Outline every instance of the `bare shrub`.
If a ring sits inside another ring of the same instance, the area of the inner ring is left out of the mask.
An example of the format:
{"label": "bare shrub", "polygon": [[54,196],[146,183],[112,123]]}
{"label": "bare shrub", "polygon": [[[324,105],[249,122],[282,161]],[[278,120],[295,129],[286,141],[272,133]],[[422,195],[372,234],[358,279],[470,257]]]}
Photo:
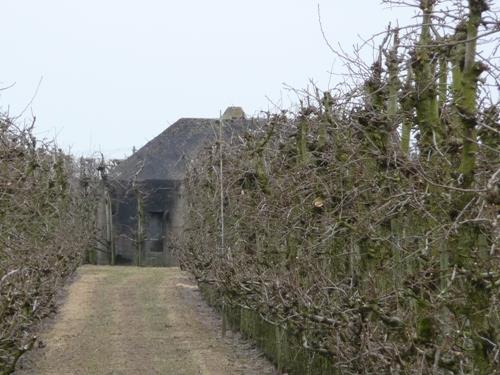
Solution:
{"label": "bare shrub", "polygon": [[19,357],[34,344],[36,338],[32,332],[33,325],[54,310],[54,296],[65,280],[82,263],[84,251],[93,246],[94,232],[96,171],[91,162],[83,160],[77,163],[51,144],[40,142],[32,135],[32,127],[20,128],[3,114],[0,118],[0,374],[7,374],[12,372]]}
{"label": "bare shrub", "polygon": [[[483,39],[498,44],[495,34],[500,29],[496,11],[485,1],[445,1],[423,0],[411,2],[421,10],[422,22],[414,27],[390,29],[382,36],[378,58],[368,71],[360,69],[358,85],[304,97],[299,112],[270,115],[266,126],[232,144],[217,143],[194,164],[186,181],[188,228],[180,250],[181,262],[200,280],[216,287],[228,305],[249,307],[271,322],[295,333],[304,347],[328,358],[345,374],[378,373],[425,374],[498,373],[500,342],[499,294],[500,278],[498,209],[499,201],[499,111],[484,76],[499,77],[495,58],[483,59],[476,48]],[[361,66],[353,59],[348,59],[352,71]]]}

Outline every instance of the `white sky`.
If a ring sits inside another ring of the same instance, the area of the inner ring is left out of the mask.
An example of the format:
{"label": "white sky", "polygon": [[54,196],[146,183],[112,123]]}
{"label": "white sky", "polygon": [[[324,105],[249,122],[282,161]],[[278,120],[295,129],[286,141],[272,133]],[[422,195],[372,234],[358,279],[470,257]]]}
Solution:
{"label": "white sky", "polygon": [[[347,50],[360,41],[358,35],[366,37],[384,29],[388,22],[399,18],[404,25],[414,10],[389,9],[377,0],[181,0],[177,1],[167,0],[1,0],[0,40],[2,53],[0,61],[0,87],[15,86],[0,92],[0,108],[16,117],[28,106],[23,118],[28,121],[32,113],[37,117],[37,135],[46,138],[57,136],[58,145],[78,155],[100,150],[110,157],[129,155],[133,146],[140,147],[180,117],[217,117],[228,105],[240,105],[250,115],[272,108],[270,100],[287,106],[293,95],[283,87],[284,83],[299,89],[305,87],[311,79],[324,89],[328,86],[331,69],[338,71],[342,68],[322,39],[316,7],[320,4],[323,24],[330,43],[343,45]],[[40,86],[34,100],[30,103],[40,81]]]}

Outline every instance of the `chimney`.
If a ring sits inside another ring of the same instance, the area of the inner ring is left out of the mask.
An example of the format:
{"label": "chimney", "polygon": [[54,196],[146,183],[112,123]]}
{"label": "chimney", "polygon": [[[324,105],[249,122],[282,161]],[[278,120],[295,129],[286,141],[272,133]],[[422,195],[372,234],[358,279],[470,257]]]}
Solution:
{"label": "chimney", "polygon": [[246,119],[246,115],[241,107],[233,106],[229,106],[225,111],[222,116],[222,120],[237,120]]}

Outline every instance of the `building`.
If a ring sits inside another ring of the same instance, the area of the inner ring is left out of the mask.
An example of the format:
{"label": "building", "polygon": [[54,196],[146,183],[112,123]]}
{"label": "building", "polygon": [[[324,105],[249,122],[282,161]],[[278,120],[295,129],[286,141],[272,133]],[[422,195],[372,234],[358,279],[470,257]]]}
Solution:
{"label": "building", "polygon": [[[182,233],[183,221],[183,180],[190,161],[194,159],[202,148],[218,139],[221,130],[218,119],[182,118],[173,124],[127,159],[121,162],[114,172],[109,186],[112,205],[112,239],[107,241],[107,252],[100,251],[99,263],[150,266],[170,266],[177,265],[172,246],[173,239]],[[237,135],[245,132],[256,124],[256,120],[246,118],[242,109],[238,107],[228,107],[222,118],[222,134],[226,141]]]}

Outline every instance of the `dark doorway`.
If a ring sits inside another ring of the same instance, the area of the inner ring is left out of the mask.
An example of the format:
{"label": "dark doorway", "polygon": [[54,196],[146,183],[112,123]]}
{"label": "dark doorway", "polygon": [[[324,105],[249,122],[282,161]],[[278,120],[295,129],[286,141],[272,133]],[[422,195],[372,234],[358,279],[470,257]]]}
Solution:
{"label": "dark doorway", "polygon": [[152,252],[163,252],[163,243],[165,227],[164,224],[164,212],[148,212],[146,219],[146,227],[145,250]]}

